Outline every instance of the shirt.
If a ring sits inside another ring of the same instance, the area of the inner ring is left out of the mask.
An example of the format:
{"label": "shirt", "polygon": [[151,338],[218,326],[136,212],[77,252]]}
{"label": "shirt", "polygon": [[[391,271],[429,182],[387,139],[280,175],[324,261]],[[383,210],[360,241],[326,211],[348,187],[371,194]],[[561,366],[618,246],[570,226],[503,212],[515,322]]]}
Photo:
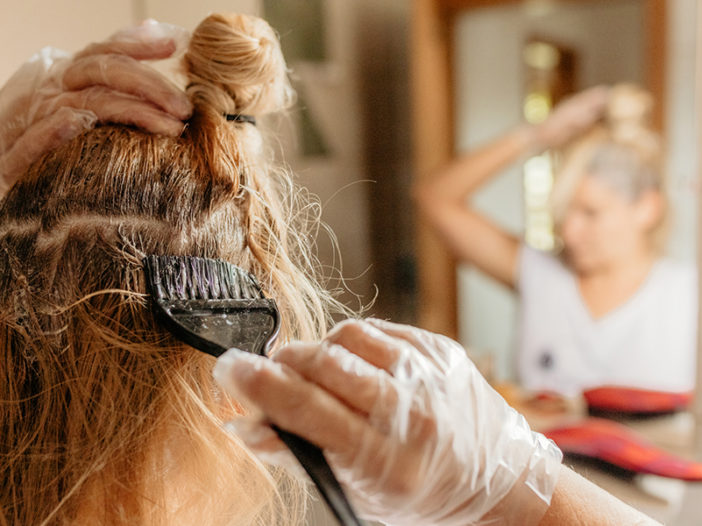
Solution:
{"label": "shirt", "polygon": [[554,391],[569,396],[574,396],[586,389],[605,385],[675,392],[689,391],[694,387],[697,331],[697,275],[694,266],[665,259],[657,260],[641,287],[624,303],[597,320],[592,317],[580,293],[575,275],[558,259],[548,254],[523,246],[520,252],[518,287],[521,297],[518,360],[519,379],[527,389]]}

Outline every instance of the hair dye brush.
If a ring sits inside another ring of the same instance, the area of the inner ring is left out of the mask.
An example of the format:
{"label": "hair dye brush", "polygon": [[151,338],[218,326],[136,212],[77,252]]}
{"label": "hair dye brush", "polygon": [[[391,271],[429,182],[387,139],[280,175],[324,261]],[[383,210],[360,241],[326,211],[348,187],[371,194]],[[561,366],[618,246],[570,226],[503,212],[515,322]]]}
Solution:
{"label": "hair dye brush", "polygon": [[[192,347],[216,357],[233,347],[264,356],[277,335],[280,327],[279,312],[274,300],[264,297],[260,285],[252,274],[232,264],[219,260],[185,256],[147,256],[143,261],[149,293],[152,297],[155,313],[159,322],[176,337]],[[272,425],[279,437],[291,450],[313,481],[342,526],[360,526],[364,523],[358,519],[334,474],[326,461],[320,448],[297,436]]]}

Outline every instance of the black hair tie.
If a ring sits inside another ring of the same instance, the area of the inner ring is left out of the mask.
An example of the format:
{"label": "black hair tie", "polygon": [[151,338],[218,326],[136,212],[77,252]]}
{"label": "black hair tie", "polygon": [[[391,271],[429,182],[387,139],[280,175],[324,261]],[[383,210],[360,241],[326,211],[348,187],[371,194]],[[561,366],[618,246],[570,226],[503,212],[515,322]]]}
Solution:
{"label": "black hair tie", "polygon": [[252,124],[252,125],[256,126],[256,119],[253,115],[239,114],[224,114],[227,121],[232,121]]}

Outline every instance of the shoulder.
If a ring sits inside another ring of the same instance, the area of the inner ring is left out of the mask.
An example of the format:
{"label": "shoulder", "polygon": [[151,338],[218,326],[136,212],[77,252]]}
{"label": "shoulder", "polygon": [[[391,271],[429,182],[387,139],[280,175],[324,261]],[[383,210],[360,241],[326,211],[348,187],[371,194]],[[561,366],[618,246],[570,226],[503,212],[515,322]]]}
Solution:
{"label": "shoulder", "polygon": [[534,286],[542,288],[550,284],[559,284],[562,280],[571,279],[571,272],[557,257],[550,253],[534,249],[524,244],[519,246],[518,259],[518,273],[516,287],[520,290]]}
{"label": "shoulder", "polygon": [[697,294],[698,273],[696,267],[692,262],[680,261],[667,258],[662,258],[657,262],[654,274],[652,278],[661,286],[669,289],[674,288],[676,292],[684,291]]}
{"label": "shoulder", "polygon": [[555,270],[559,272],[569,272],[565,266],[556,256],[549,252],[535,249],[523,243],[519,246],[519,250],[518,254],[520,267],[524,267],[530,270],[533,268],[536,269],[548,268],[550,270]]}
{"label": "shoulder", "polygon": [[658,310],[662,308],[680,317],[682,312],[688,312],[690,316],[696,317],[696,312],[698,301],[698,274],[696,266],[691,262],[686,262],[663,258],[657,262],[647,286],[651,293],[646,295],[649,301],[656,303]]}

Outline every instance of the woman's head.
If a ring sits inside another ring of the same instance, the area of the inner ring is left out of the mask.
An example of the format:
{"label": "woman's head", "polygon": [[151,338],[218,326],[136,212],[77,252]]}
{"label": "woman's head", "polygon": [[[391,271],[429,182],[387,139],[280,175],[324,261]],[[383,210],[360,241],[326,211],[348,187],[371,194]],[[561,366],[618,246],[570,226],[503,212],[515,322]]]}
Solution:
{"label": "woman's head", "polygon": [[226,120],[225,114],[249,114],[256,117],[285,108],[293,99],[276,36],[264,21],[251,17],[211,15],[195,31],[183,62],[190,80],[187,90],[196,110],[181,138],[150,135],[122,126],[104,126],[84,134],[35,163],[10,191],[0,209],[0,344],[4,369],[0,382],[0,473],[4,481],[0,494],[0,524],[96,523],[123,524],[190,524],[197,520],[210,524],[285,524],[297,518],[296,499],[280,492],[280,474],[267,471],[220,428],[222,420],[242,411],[240,406],[220,394],[211,380],[212,359],[177,342],[157,326],[148,305],[141,262],[144,254],[187,255],[225,259],[254,273],[281,310],[283,339],[319,337],[324,330],[332,300],[317,286],[304,225],[309,208],[298,211],[298,197],[287,174],[274,166],[257,129],[250,123]]}
{"label": "woman's head", "polygon": [[653,98],[647,93],[634,85],[622,84],[612,88],[604,120],[578,140],[566,151],[557,177],[553,195],[554,213],[558,233],[562,241],[566,260],[578,271],[586,272],[634,256],[657,253],[662,250],[665,242],[667,206],[665,188],[662,145],[659,137],[649,124]]}

